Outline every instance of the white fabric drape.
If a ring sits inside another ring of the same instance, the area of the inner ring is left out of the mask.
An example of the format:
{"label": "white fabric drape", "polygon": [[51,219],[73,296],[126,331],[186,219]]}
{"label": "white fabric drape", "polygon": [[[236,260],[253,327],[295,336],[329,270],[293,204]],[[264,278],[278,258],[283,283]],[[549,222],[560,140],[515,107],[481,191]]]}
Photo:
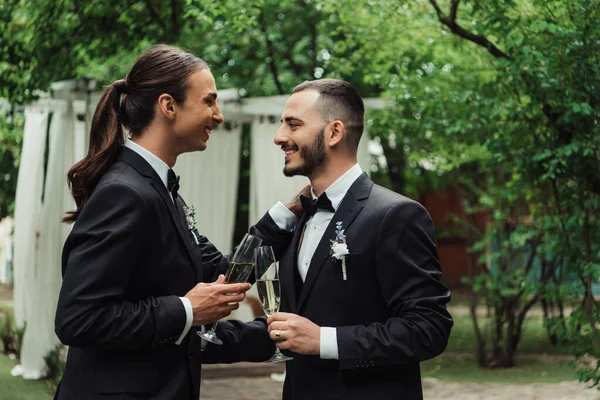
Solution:
{"label": "white fabric drape", "polygon": [[254,224],[274,205],[279,201],[285,202],[298,192],[309,183],[308,178],[299,176],[287,177],[283,174],[284,160],[284,154],[280,147],[276,146],[273,141],[275,133],[280,124],[279,119],[258,116],[252,121],[251,136],[251,150],[249,224]]}
{"label": "white fabric drape", "polygon": [[221,252],[226,253],[230,252],[232,248],[232,239],[234,230],[237,202],[242,124],[238,123],[233,123],[230,129],[219,127],[214,130],[209,140],[207,149],[202,152],[185,153],[179,156],[174,169],[180,176],[180,191],[189,207],[194,206],[196,210],[196,219],[198,231],[209,239]]}
{"label": "white fabric drape", "polygon": [[38,221],[40,213],[43,186],[44,158],[49,111],[47,104],[38,104],[25,107],[25,117],[24,134],[17,183],[15,206],[14,253],[14,313],[17,326],[22,328],[31,315],[31,311],[34,306],[31,299],[34,270],[35,256],[37,244],[36,233],[40,227]]}
{"label": "white fabric drape", "polygon": [[54,332],[54,319],[61,282],[61,250],[70,229],[70,225],[59,223],[65,211],[73,208],[65,177],[68,169],[73,162],[73,131],[68,113],[68,103],[62,100],[62,104],[55,104],[52,110],[49,137],[48,161],[45,181],[38,242],[32,279],[29,286],[34,290],[28,293],[27,301],[36,306],[27,317],[27,327],[24,335],[21,356],[21,373],[25,379],[38,379],[46,375],[46,364],[43,357],[59,342]]}
{"label": "white fabric drape", "polygon": [[13,239],[12,237],[13,221],[9,216],[0,221],[0,283],[5,283],[10,282],[10,277],[12,261],[12,245]]}
{"label": "white fabric drape", "polygon": [[93,116],[95,110],[89,110],[88,114],[86,114],[86,108],[89,102],[82,100],[74,100],[72,103],[73,108],[72,117],[72,127],[70,131],[72,134],[72,152],[64,155],[73,158],[69,158],[74,161],[73,164],[83,159],[87,152],[89,140],[89,130],[88,126],[90,125],[86,119],[86,115]]}
{"label": "white fabric drape", "polygon": [[363,171],[365,171],[369,176],[371,173],[372,161],[371,156],[369,150],[369,144],[370,140],[369,135],[367,130],[365,129],[361,138],[358,149],[357,154],[357,160]]}

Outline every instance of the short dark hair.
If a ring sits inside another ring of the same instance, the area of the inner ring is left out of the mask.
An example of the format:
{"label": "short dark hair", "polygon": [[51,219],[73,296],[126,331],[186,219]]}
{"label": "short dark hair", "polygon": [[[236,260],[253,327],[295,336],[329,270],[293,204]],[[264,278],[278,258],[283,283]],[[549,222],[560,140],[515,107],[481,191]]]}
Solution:
{"label": "short dark hair", "polygon": [[341,80],[328,78],[312,81],[307,81],[297,86],[293,89],[293,93],[296,93],[307,90],[316,90],[320,95],[315,105],[318,107],[324,120],[328,122],[339,120],[344,124],[347,134],[347,144],[352,153],[356,154],[359,142],[364,129],[364,103],[359,92],[351,83]]}

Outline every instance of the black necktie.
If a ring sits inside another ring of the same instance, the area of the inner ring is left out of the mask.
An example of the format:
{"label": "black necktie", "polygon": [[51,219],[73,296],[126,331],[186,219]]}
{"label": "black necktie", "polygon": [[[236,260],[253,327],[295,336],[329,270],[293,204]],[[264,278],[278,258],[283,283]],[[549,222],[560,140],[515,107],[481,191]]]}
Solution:
{"label": "black necktie", "polygon": [[316,199],[310,199],[304,195],[300,195],[300,201],[306,214],[313,216],[319,209],[326,210],[331,212],[335,212],[331,202],[327,196],[325,192]]}
{"label": "black necktie", "polygon": [[180,177],[177,175],[175,173],[172,169],[169,169],[168,174],[168,179],[167,186],[170,193],[172,193],[173,199],[176,199],[178,195],[179,185],[179,181]]}

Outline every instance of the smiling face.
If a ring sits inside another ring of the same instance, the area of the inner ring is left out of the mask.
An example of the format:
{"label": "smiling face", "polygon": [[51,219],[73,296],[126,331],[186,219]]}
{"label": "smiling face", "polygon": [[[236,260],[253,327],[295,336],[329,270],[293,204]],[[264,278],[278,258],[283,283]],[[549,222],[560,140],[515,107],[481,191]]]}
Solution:
{"label": "smiling face", "polygon": [[284,175],[289,176],[300,175],[311,177],[324,162],[327,157],[327,153],[324,136],[327,123],[323,118],[321,114],[314,106],[319,97],[319,92],[312,90],[307,90],[293,94],[288,100],[281,118],[282,123],[275,136],[274,140],[275,144],[281,147],[285,154]]}
{"label": "smiling face", "polygon": [[188,87],[185,100],[182,104],[174,104],[177,108],[176,117],[172,128],[174,137],[184,151],[204,151],[207,147],[207,143],[211,132],[215,125],[223,123],[223,117],[217,103],[217,92],[214,78],[209,69],[202,69],[191,74],[188,78]]}

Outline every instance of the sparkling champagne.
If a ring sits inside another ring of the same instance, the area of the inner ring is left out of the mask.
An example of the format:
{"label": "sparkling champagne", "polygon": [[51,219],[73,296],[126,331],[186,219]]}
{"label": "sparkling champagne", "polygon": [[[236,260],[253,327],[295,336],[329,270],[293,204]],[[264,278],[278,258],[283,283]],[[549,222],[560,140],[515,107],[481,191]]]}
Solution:
{"label": "sparkling champagne", "polygon": [[280,282],[277,278],[273,280],[260,280],[256,281],[258,294],[263,309],[267,316],[270,316],[275,313],[279,311],[280,303]]}
{"label": "sparkling champagne", "polygon": [[248,278],[254,267],[254,263],[239,263],[231,262],[228,268],[227,275],[226,273],[225,283],[243,283],[247,282]]}

